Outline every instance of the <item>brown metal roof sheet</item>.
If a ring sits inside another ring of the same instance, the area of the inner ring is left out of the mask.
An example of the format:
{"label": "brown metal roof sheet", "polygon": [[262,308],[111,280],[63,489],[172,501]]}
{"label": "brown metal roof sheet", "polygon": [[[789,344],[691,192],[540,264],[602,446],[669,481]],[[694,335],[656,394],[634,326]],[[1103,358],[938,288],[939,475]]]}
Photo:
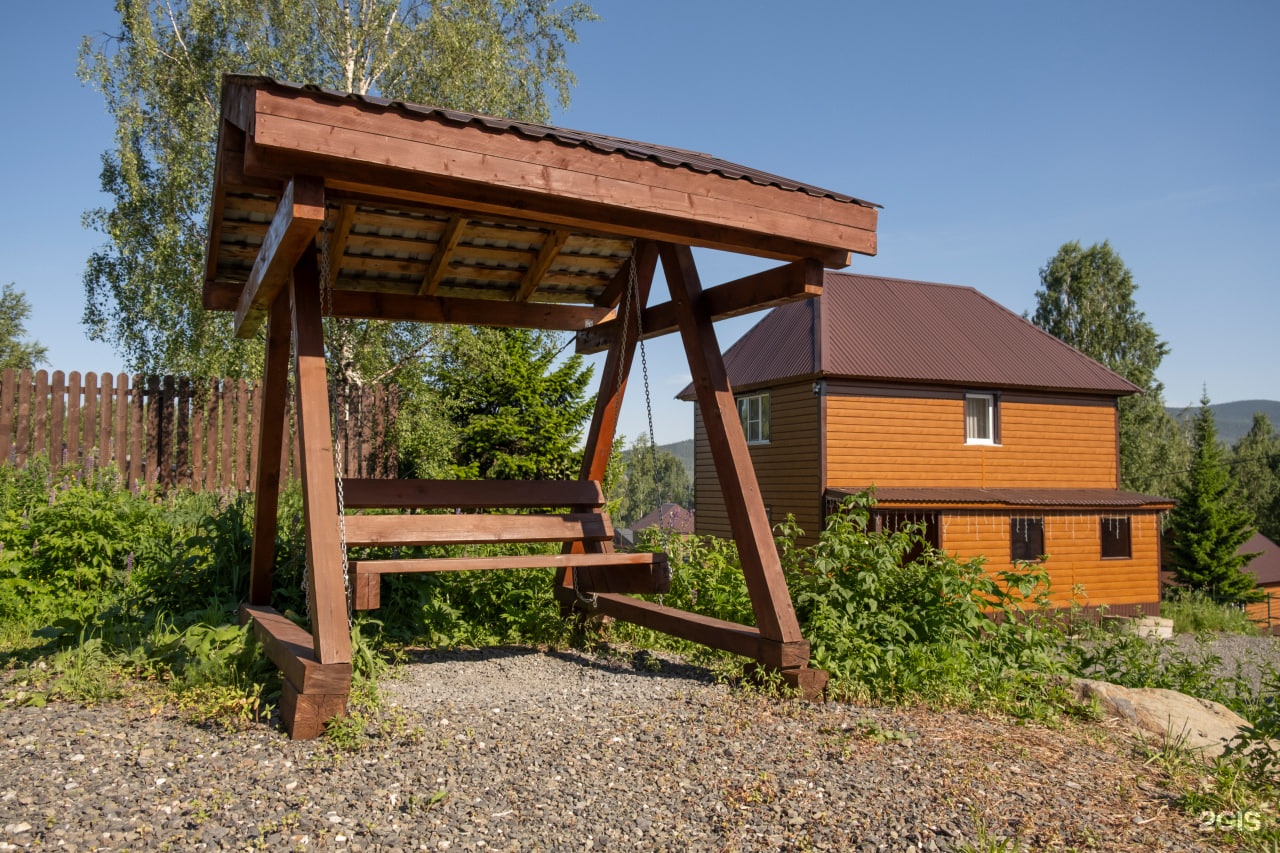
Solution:
{"label": "brown metal roof sheet", "polygon": [[821,297],[779,307],[744,335],[724,354],[730,381],[736,387],[748,387],[818,376],[834,378],[1126,395],[1141,389],[973,288],[827,271]]}
{"label": "brown metal roof sheet", "polygon": [[800,192],[816,197],[878,209],[880,205],[837,192],[726,161],[704,153],[599,134],[431,106],[415,104],[372,96],[337,92],[312,85],[299,85],[256,76],[231,75],[227,81],[250,86],[266,85],[321,95],[340,100],[349,100],[402,113],[433,118],[456,124],[478,126],[497,132],[517,134],[535,140],[550,139],[560,144],[586,147],[605,154],[621,154],[630,158],[650,161],[674,168],[683,167],[702,174],[712,173],[726,178],[745,180],[755,184]]}
{"label": "brown metal roof sheet", "polygon": [[1245,554],[1253,553],[1259,555],[1243,569],[1254,576],[1258,585],[1273,585],[1280,584],[1280,546],[1260,533],[1256,533],[1238,549],[1238,553]]}
{"label": "brown metal roof sheet", "polygon": [[[1174,502],[1167,498],[1119,490],[1103,489],[995,488],[875,487],[875,499],[881,503],[940,505],[991,504],[1023,508],[1045,508],[1170,509]],[[826,496],[837,499],[865,491],[868,486],[830,488]]]}

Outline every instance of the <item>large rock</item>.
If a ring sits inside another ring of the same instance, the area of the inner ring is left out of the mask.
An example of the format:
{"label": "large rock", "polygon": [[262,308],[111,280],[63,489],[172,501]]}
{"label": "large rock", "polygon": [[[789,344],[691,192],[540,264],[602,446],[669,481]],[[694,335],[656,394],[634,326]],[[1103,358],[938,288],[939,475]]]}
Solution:
{"label": "large rock", "polygon": [[1228,744],[1250,725],[1248,721],[1219,703],[1193,697],[1173,690],[1153,688],[1127,688],[1106,682],[1088,679],[1075,679],[1074,686],[1077,698],[1083,702],[1096,699],[1103,716],[1119,719],[1139,734],[1154,734],[1164,742],[1176,743],[1209,759],[1220,756]]}

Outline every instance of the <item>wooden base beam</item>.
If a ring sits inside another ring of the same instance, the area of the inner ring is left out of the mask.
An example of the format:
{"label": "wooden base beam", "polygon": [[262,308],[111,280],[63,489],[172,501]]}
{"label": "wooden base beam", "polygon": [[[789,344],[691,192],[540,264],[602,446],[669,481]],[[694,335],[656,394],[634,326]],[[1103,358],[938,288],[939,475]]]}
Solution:
{"label": "wooden base beam", "polygon": [[[596,612],[707,646],[751,658],[769,667],[781,670],[794,669],[806,666],[809,659],[810,646],[807,640],[785,642],[764,637],[757,628],[662,606],[655,603],[621,594],[601,593],[596,596]],[[562,596],[561,590],[557,589],[557,597]]]}
{"label": "wooden base beam", "polygon": [[352,668],[350,663],[321,664],[315,656],[312,636],[277,611],[267,606],[242,605],[239,614],[241,624],[252,622],[255,636],[262,645],[269,659],[281,670],[284,680],[280,710],[282,722],[293,739],[311,739],[321,734],[327,721],[345,714],[346,702],[351,690]]}

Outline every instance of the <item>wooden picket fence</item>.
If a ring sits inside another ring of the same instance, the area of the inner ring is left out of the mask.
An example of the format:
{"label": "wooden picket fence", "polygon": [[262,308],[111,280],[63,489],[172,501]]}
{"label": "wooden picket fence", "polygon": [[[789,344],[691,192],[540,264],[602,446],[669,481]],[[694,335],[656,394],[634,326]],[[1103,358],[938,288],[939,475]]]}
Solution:
{"label": "wooden picket fence", "polygon": [[[202,380],[168,376],[21,370],[5,369],[0,376],[0,459],[22,468],[32,459],[47,458],[56,470],[90,473],[96,468],[112,467],[135,489],[144,484],[166,488],[183,486],[198,490],[252,490],[255,486],[258,448],[255,417],[262,404],[261,383],[231,379]],[[331,396],[344,475],[354,477],[395,477],[396,455],[390,436],[398,405],[396,389],[381,385],[343,390]],[[281,479],[299,477],[298,437],[291,395],[282,453]]]}

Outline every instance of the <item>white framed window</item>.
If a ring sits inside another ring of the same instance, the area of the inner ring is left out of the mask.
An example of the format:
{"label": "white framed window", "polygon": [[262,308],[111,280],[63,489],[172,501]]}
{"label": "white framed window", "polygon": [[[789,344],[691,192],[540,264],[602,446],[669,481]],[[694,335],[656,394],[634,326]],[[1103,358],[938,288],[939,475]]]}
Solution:
{"label": "white framed window", "polygon": [[748,444],[762,444],[770,442],[770,396],[766,393],[739,397],[737,400],[738,410],[744,434]]}
{"label": "white framed window", "polygon": [[995,394],[966,394],[964,398],[965,404],[965,436],[966,444],[980,444],[993,445],[998,444],[997,425],[997,407]]}

